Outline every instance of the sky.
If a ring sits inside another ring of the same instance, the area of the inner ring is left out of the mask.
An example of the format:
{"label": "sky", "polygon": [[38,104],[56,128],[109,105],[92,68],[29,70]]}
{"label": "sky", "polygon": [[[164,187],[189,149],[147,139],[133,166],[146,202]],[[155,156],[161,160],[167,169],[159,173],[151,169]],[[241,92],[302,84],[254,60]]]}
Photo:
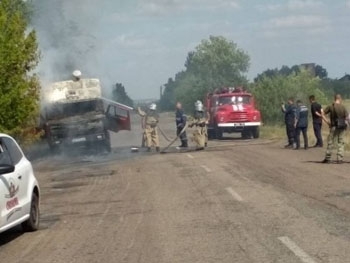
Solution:
{"label": "sky", "polygon": [[166,83],[168,79],[183,69],[187,54],[199,44],[202,39],[207,39],[210,35],[223,36],[237,43],[239,47],[248,53],[251,59],[249,70],[246,75],[250,80],[266,69],[305,63],[316,63],[326,68],[331,78],[340,78],[346,73],[350,73],[350,0],[189,0],[32,0],[35,5],[35,14],[33,26],[38,33],[42,59],[38,70],[44,82],[56,81],[60,78],[69,77],[70,72],[77,68],[81,69],[85,77],[95,77],[100,78],[106,90],[110,90],[114,83],[120,82],[125,86],[129,95],[134,99],[159,98],[159,87]]}

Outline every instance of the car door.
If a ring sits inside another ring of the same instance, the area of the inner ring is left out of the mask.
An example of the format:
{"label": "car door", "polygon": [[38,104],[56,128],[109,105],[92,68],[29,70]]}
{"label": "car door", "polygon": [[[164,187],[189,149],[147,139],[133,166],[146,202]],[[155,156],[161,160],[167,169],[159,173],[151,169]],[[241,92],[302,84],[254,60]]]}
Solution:
{"label": "car door", "polygon": [[116,104],[111,104],[107,106],[106,114],[107,124],[107,128],[112,131],[117,132],[123,130],[131,130],[130,109]]}
{"label": "car door", "polygon": [[[17,172],[15,166],[15,170],[12,172],[4,174],[0,174],[0,197],[1,203],[0,207],[1,219],[0,228],[13,222],[22,217],[22,209],[19,203],[19,196],[18,196],[20,188],[20,184]],[[0,165],[13,165],[10,154],[6,146],[3,141],[4,137],[0,137]]]}
{"label": "car door", "polygon": [[17,180],[19,186],[17,195],[18,199],[18,204],[21,208],[21,212],[19,213],[23,216],[29,214],[30,205],[31,201],[31,191],[28,189],[29,185],[29,181],[32,171],[31,165],[29,161],[25,158],[22,152],[17,144],[13,139],[5,136],[2,140],[6,147],[9,153],[12,163],[15,167],[15,177]]}

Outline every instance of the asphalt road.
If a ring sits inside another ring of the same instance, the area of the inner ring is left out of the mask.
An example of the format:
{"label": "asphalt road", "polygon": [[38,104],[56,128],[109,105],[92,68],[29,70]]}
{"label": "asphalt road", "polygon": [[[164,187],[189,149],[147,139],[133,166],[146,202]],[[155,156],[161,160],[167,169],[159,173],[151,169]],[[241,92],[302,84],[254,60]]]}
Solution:
{"label": "asphalt road", "polygon": [[[136,123],[132,132],[113,135],[114,153],[95,156],[83,153],[44,157],[34,162],[35,171],[40,183],[42,192],[41,209],[41,229],[34,233],[23,233],[17,228],[0,235],[0,262],[65,262],[136,262],[153,263],[196,262],[283,263],[302,262],[306,263],[321,262],[343,263],[350,262],[350,163],[339,165],[318,163],[323,157],[325,149],[315,149],[295,151],[282,149],[283,142],[256,140],[245,141],[234,139],[211,142],[207,151],[178,153],[173,148],[168,154],[144,153],[130,153],[130,146],[140,144],[140,126]],[[164,118],[164,128],[171,137],[172,125],[171,119]]]}

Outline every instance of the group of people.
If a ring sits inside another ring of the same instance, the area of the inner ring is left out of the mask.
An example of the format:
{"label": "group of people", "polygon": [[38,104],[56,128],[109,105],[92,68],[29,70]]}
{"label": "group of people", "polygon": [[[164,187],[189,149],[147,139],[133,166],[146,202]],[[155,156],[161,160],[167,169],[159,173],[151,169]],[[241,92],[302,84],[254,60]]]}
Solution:
{"label": "group of people", "polygon": [[[182,105],[179,101],[176,105],[176,133],[177,137],[181,140],[181,145],[178,146],[177,149],[184,149],[188,148],[188,142],[186,130],[188,128],[196,127],[193,133],[192,141],[196,144],[196,150],[203,150],[207,146],[208,138],[207,126],[208,118],[207,114],[205,113],[203,103],[200,101],[196,101],[194,114],[192,118],[187,118],[182,108]],[[156,110],[156,104],[152,103],[147,110],[148,111],[143,111],[139,106],[138,110],[138,114],[143,118],[142,126],[144,131],[143,135],[144,147],[145,145],[150,152],[153,146],[158,153],[160,151],[159,142],[158,130],[159,116]]]}
{"label": "group of people", "polygon": [[[327,141],[327,148],[325,158],[321,163],[330,163],[334,144],[337,146],[337,163],[343,163],[344,151],[344,135],[349,122],[349,114],[342,102],[341,96],[339,94],[334,96],[334,102],[323,110],[321,105],[316,100],[314,95],[310,95],[309,99],[311,106],[311,111],[314,134],[316,138],[316,144],[312,147],[323,147],[322,130],[322,125],[324,121],[329,126],[330,130]],[[306,150],[309,148],[307,131],[309,122],[308,119],[309,112],[308,107],[299,100],[295,104],[293,98],[289,98],[286,105],[282,102],[281,109],[285,116],[286,131],[288,140],[288,144],[284,148],[291,148],[296,150],[300,150],[300,136],[303,135],[304,143],[304,149]]]}

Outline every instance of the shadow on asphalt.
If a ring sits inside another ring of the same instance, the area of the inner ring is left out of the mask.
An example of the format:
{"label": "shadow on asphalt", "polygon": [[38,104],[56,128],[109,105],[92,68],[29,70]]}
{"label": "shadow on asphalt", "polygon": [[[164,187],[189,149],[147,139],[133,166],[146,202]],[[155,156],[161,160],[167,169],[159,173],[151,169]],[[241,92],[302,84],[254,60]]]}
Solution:
{"label": "shadow on asphalt", "polygon": [[0,247],[5,245],[9,243],[23,235],[23,231],[21,227],[19,226],[18,226],[0,234],[1,238],[0,239]]}
{"label": "shadow on asphalt", "polygon": [[[321,164],[325,165],[330,164],[338,164],[337,161],[332,161],[329,163],[323,163],[322,160],[320,161],[304,161],[304,163],[310,163]],[[350,161],[343,161],[342,165],[343,164],[350,164]]]}

